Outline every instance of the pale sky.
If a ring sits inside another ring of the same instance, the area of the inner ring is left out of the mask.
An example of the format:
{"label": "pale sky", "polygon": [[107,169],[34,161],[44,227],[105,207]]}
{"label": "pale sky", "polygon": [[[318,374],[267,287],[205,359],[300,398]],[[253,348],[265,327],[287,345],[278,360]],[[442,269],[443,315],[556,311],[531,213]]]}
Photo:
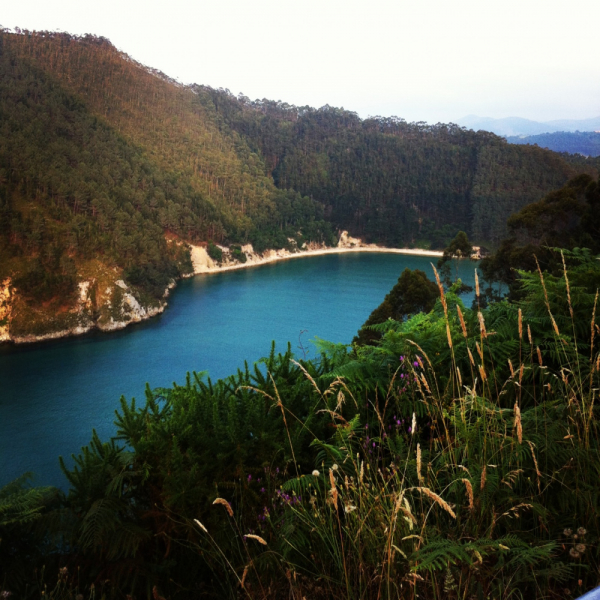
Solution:
{"label": "pale sky", "polygon": [[537,120],[590,118],[600,116],[600,49],[597,32],[600,24],[600,0],[360,0],[161,0],[3,0],[0,10],[0,25],[35,30],[60,30],[76,34],[91,33],[109,38],[114,45],[138,61],[160,70],[183,83],[196,83],[231,89],[232,93],[318,107],[327,104],[355,111],[361,115],[396,115],[409,121],[448,122],[472,114],[497,118],[516,116]]}

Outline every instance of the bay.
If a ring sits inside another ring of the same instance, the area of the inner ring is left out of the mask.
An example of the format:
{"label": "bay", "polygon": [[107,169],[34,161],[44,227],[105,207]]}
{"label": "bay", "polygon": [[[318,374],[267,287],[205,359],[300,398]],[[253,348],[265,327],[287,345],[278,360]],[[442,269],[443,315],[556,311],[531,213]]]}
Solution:
{"label": "bay", "polygon": [[[207,371],[214,380],[232,374],[248,360],[251,364],[269,353],[272,339],[276,342],[276,348],[283,352],[290,341],[296,356],[314,357],[317,351],[310,341],[316,337],[334,342],[349,343],[361,325],[394,285],[404,268],[421,268],[432,279],[431,258],[396,254],[358,252],[306,257],[251,268],[200,276],[180,282],[169,299],[169,307],[158,317],[115,333],[100,333],[26,346],[0,346],[0,487],[28,470],[35,473],[34,484],[67,487],[67,482],[59,467],[58,456],[62,455],[72,465],[70,456],[89,442],[93,427],[104,441],[115,433],[113,419],[121,395],[143,401],[146,381],[153,388],[184,382],[187,371]],[[461,261],[458,268],[462,280],[473,285],[475,262]],[[470,305],[472,298],[464,297],[465,304]]]}

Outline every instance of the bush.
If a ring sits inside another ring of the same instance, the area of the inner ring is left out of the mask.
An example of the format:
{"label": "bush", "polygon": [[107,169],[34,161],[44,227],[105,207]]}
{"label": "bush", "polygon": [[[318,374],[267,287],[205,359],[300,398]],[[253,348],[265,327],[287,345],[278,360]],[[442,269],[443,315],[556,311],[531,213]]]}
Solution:
{"label": "bush", "polygon": [[210,258],[211,258],[217,262],[221,262],[223,257],[223,251],[217,246],[213,242],[209,242],[207,249],[207,252]]}

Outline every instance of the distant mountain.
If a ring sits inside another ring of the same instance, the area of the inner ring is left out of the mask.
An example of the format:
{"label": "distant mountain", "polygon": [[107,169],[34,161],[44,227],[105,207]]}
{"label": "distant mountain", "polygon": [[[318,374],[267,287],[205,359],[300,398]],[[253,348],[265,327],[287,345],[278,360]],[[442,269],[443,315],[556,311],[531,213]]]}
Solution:
{"label": "distant mountain", "polygon": [[552,150],[556,152],[567,152],[573,154],[577,153],[586,156],[596,157],[600,156],[600,133],[594,132],[569,132],[561,131],[563,132],[547,133],[531,136],[507,136],[507,142],[515,144],[526,144],[535,145]]}
{"label": "distant mountain", "polygon": [[488,117],[481,117],[474,115],[470,115],[458,120],[457,124],[476,131],[481,130],[492,132],[498,135],[507,136],[537,135],[544,133],[564,132],[587,131],[600,131],[600,117],[578,120],[556,120],[544,122],[535,121],[518,117],[509,117],[500,119],[496,119]]}

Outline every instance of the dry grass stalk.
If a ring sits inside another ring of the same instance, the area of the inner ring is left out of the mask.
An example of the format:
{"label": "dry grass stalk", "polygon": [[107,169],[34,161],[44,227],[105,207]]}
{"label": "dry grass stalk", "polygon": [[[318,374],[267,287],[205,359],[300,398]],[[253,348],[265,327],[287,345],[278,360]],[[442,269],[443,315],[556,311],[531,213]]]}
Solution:
{"label": "dry grass stalk", "polygon": [[519,373],[519,385],[521,385],[523,377],[524,371],[524,363],[521,363]]}
{"label": "dry grass stalk", "polygon": [[529,324],[528,324],[527,328],[528,334],[528,338],[530,345],[533,345],[531,330]]}
{"label": "dry grass stalk", "polygon": [[249,564],[245,566],[240,584],[241,584],[242,589],[244,589],[245,581],[250,567],[252,563],[249,563]]}
{"label": "dry grass stalk", "polygon": [[598,300],[599,290],[597,289],[594,302],[591,325],[591,345],[590,356],[593,357],[593,353],[595,336],[595,319],[597,302]]}
{"label": "dry grass stalk", "polygon": [[480,485],[480,490],[483,490],[485,486],[486,481],[487,469],[487,465],[484,464],[481,474]]}
{"label": "dry grass stalk", "polygon": [[434,501],[447,512],[456,520],[456,515],[448,503],[428,488],[424,487],[418,487],[414,489],[416,489]]}
{"label": "dry grass stalk", "polygon": [[443,287],[437,270],[434,265],[430,263],[433,269],[435,278],[440,292],[441,301],[444,311],[445,315],[447,319],[447,304]]}
{"label": "dry grass stalk", "polygon": [[474,504],[474,497],[472,485],[469,479],[465,478],[461,479],[465,485],[467,492],[469,503],[469,509],[473,510]]}
{"label": "dry grass stalk", "polygon": [[421,373],[420,376],[421,379],[427,391],[427,392],[431,394],[431,391],[428,384],[426,379],[423,373]]}
{"label": "dry grass stalk", "polygon": [[359,477],[359,484],[362,484],[364,476],[364,461],[361,461]]}
{"label": "dry grass stalk", "polygon": [[416,413],[414,411],[412,417],[411,431],[412,435],[414,435],[416,431],[417,425],[416,417]]}
{"label": "dry grass stalk", "polygon": [[485,369],[483,365],[479,365],[478,370],[479,368],[479,371],[482,381],[484,381],[487,379],[487,375]]}
{"label": "dry grass stalk", "polygon": [[218,498],[214,500],[213,505],[223,505],[226,509],[230,517],[233,517],[234,515],[232,508],[228,501],[222,498]]}
{"label": "dry grass stalk", "polygon": [[480,326],[480,330],[483,337],[486,338],[487,336],[484,317],[481,311],[478,311],[478,318]]}
{"label": "dry grass stalk", "polygon": [[527,442],[530,447],[531,452],[535,467],[537,476],[538,489],[541,493],[541,478],[542,476],[540,471],[535,453],[533,444],[531,441],[527,440]]}
{"label": "dry grass stalk", "polygon": [[330,469],[329,472],[330,485],[331,485],[330,495],[331,495],[335,510],[337,511],[338,507],[338,493],[336,485],[335,477],[332,469]]}
{"label": "dry grass stalk", "polygon": [[208,531],[204,525],[197,519],[194,519],[194,520],[199,527],[206,533],[208,533]]}
{"label": "dry grass stalk", "polygon": [[560,337],[560,333],[558,327],[554,318],[552,315],[550,315],[553,328],[556,334],[556,335]]}
{"label": "dry grass stalk", "polygon": [[475,269],[475,281],[476,295],[479,299],[480,293],[479,281],[477,269]]}
{"label": "dry grass stalk", "polygon": [[460,370],[458,366],[456,368],[457,375],[459,382],[459,384],[462,388],[462,378]]}
{"label": "dry grass stalk", "polygon": [[538,272],[540,276],[541,281],[545,299],[546,305],[550,313],[550,310],[548,296],[543,275],[538,261],[536,256],[534,256],[537,267]]}
{"label": "dry grass stalk", "polygon": [[466,325],[464,319],[463,314],[459,305],[457,304],[456,308],[458,313],[462,331],[464,337],[467,338],[468,336]]}
{"label": "dry grass stalk", "polygon": [[514,377],[515,374],[512,363],[510,359],[508,359],[508,363],[511,374],[511,377],[515,378]]}
{"label": "dry grass stalk", "polygon": [[574,319],[574,314],[571,301],[570,288],[567,271],[566,265],[564,257],[564,254],[561,250],[561,254],[563,265],[564,275],[565,279],[567,294],[568,304],[570,312],[571,318]]}
{"label": "dry grass stalk", "polygon": [[251,534],[246,534],[244,537],[248,539],[252,539],[257,541],[261,544],[266,546],[267,544],[267,542],[261,537],[257,535]]}
{"label": "dry grass stalk", "polygon": [[522,311],[520,307],[518,310],[518,322],[519,338],[522,339],[523,328],[522,323]]}
{"label": "dry grass stalk", "polygon": [[537,352],[538,360],[540,366],[543,366],[542,355],[539,346],[536,347]]}
{"label": "dry grass stalk", "polygon": [[476,348],[479,355],[482,360],[483,360],[483,352],[481,347],[479,344],[479,342],[476,342]]}
{"label": "dry grass stalk", "polygon": [[467,348],[470,361],[473,366],[475,366],[475,362],[472,354],[470,348]]}
{"label": "dry grass stalk", "polygon": [[514,425],[517,432],[517,436],[519,443],[522,443],[522,431],[521,412],[519,407],[517,403],[515,403],[514,408]]}
{"label": "dry grass stalk", "polygon": [[450,328],[448,323],[446,323],[446,327],[448,344],[450,349],[452,349],[453,345],[452,344],[452,340]]}
{"label": "dry grass stalk", "polygon": [[420,483],[423,479],[421,473],[421,468],[422,464],[421,459],[421,449],[420,444],[417,444],[416,458],[417,464],[417,476]]}

